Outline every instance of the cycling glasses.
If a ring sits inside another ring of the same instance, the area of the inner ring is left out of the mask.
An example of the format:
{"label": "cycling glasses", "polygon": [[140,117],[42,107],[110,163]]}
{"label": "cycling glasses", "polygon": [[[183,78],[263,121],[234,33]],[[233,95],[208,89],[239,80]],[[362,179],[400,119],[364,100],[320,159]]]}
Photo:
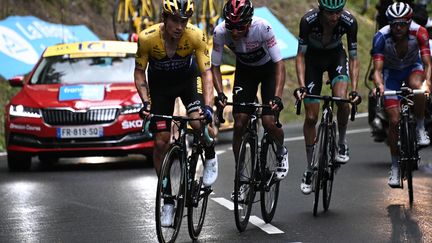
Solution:
{"label": "cycling glasses", "polygon": [[246,31],[247,27],[248,29],[249,24],[240,25],[229,23],[231,22],[225,22],[225,26],[227,30],[231,32],[231,31],[236,30],[240,32]]}
{"label": "cycling glasses", "polygon": [[393,27],[399,26],[402,27],[408,26],[410,22],[406,21],[396,20],[397,21],[393,21],[389,22],[390,26]]}

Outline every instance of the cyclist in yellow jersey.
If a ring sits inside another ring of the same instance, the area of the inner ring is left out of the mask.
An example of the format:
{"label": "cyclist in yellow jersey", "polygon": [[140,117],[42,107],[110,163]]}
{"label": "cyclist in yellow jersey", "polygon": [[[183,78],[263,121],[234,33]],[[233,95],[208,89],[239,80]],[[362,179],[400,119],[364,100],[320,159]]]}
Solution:
{"label": "cyclist in yellow jersey", "polygon": [[[139,34],[134,75],[136,88],[143,102],[143,107],[140,112],[143,116],[147,116],[151,113],[167,115],[173,115],[175,99],[179,96],[185,105],[188,115],[194,119],[204,115],[207,123],[212,123],[212,111],[211,104],[213,97],[213,90],[212,75],[210,69],[210,58],[205,35],[201,30],[188,23],[188,19],[193,15],[193,0],[163,0],[163,22],[150,27]],[[153,119],[149,127],[155,135],[154,139],[155,143],[153,156],[154,164],[157,174],[159,174],[162,160],[169,146],[171,121]],[[203,185],[208,186],[213,184],[217,178],[218,168],[217,160],[213,145],[205,149],[206,160],[204,164]],[[165,200],[162,212],[162,225],[171,225],[175,201]],[[199,129],[201,125],[198,121],[191,124],[194,129]],[[144,72],[147,68],[147,78]]]}

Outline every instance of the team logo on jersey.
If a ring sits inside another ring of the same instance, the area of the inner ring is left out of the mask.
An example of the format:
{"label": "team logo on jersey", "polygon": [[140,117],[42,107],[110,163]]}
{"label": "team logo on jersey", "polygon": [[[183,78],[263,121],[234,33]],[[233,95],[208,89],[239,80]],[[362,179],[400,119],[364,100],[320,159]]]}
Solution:
{"label": "team logo on jersey", "polygon": [[243,90],[243,88],[239,86],[235,86],[233,89],[234,96],[235,95],[239,95],[237,94]]}
{"label": "team logo on jersey", "polygon": [[336,69],[336,70],[340,75],[343,67],[339,65]]}
{"label": "team logo on jersey", "polygon": [[309,93],[312,93],[312,91],[315,85],[314,82],[312,82],[306,87],[309,89]]}

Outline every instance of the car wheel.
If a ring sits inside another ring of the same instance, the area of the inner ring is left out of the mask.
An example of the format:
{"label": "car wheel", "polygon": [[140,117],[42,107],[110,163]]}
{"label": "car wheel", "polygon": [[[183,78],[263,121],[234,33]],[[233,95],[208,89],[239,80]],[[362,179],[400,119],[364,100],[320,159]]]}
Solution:
{"label": "car wheel", "polygon": [[27,171],[30,169],[31,165],[31,156],[26,154],[22,154],[15,152],[8,152],[7,155],[8,167],[10,171]]}

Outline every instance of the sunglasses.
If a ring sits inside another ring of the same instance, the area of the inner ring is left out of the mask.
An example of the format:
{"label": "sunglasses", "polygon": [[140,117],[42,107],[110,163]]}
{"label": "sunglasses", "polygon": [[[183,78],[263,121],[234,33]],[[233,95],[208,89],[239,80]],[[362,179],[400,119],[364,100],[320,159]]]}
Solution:
{"label": "sunglasses", "polygon": [[390,23],[391,28],[392,27],[396,27],[398,26],[400,27],[404,27],[408,26],[409,23],[404,21],[397,21],[399,22],[394,22]]}
{"label": "sunglasses", "polygon": [[245,31],[248,27],[249,24],[242,25],[238,25],[227,22],[225,22],[225,26],[228,31],[231,31],[236,30],[240,32],[241,32]]}

